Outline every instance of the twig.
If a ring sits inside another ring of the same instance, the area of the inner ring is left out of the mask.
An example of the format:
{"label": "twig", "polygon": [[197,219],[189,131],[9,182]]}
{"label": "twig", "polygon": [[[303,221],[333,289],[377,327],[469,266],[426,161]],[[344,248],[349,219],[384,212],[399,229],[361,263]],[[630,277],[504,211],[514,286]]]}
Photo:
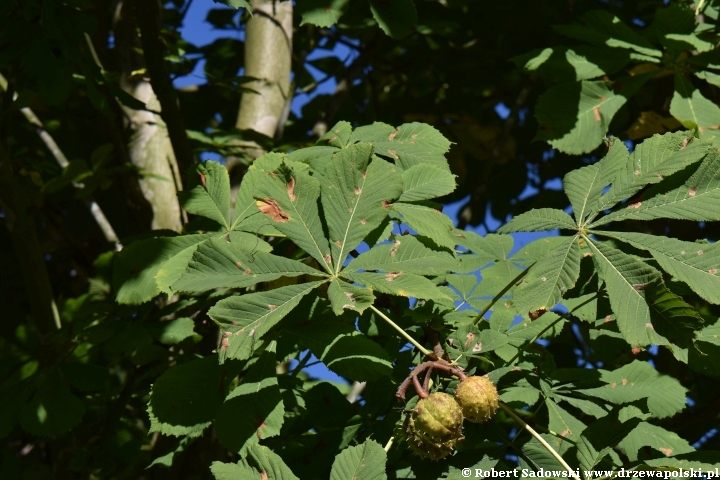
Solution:
{"label": "twig", "polygon": [[374,306],[375,305],[370,305],[370,309],[383,319],[406,339],[417,348],[420,352],[429,357],[433,358],[433,352],[427,349],[421,345],[413,338],[406,332],[388,317]]}
{"label": "twig", "polygon": [[396,393],[396,397],[404,401],[407,389],[412,382],[419,394],[422,389],[417,378],[421,373],[429,369],[439,370],[454,375],[463,380],[467,377],[463,371],[457,368],[451,366],[445,361],[441,359],[433,361],[427,361],[420,364],[413,369],[405,380],[400,385]]}
{"label": "twig", "polygon": [[534,263],[524,270],[517,276],[513,279],[491,300],[489,304],[484,307],[482,311],[475,317],[472,323],[477,324],[496,302],[520,280],[525,276],[536,262]]}
{"label": "twig", "polygon": [[[62,151],[53,138],[45,128],[42,122],[30,108],[25,107],[20,110],[30,124],[35,126],[36,132],[61,168],[66,168],[70,163]],[[121,250],[122,246],[116,233],[101,208],[91,195],[83,200],[88,209],[103,233],[107,241],[114,244],[117,250]],[[0,89],[7,90],[7,80],[0,73]],[[75,189],[82,186],[74,184]],[[12,96],[17,99],[17,93]]]}
{"label": "twig", "polygon": [[515,413],[512,409],[500,401],[499,407],[514,419],[517,423],[528,431],[567,471],[574,480],[580,480],[573,469],[568,465],[552,446],[545,441],[540,434],[539,434],[518,416]]}
{"label": "twig", "polygon": [[389,439],[384,448],[385,452],[388,452],[391,447],[392,447],[395,437],[394,436]]}

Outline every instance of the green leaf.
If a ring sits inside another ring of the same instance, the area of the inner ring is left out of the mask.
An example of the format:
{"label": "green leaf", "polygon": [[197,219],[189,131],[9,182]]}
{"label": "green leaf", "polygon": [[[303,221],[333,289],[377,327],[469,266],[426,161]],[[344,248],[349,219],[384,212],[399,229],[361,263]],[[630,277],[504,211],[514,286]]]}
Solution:
{"label": "green leaf", "polygon": [[414,122],[402,125],[396,129],[389,125],[377,122],[372,125],[356,129],[349,142],[361,141],[371,143],[375,148],[375,153],[393,159],[398,167],[402,170],[407,170],[418,164],[429,164],[449,172],[449,166],[445,157],[451,143],[436,129],[426,124]]}
{"label": "green leaf", "polygon": [[688,470],[692,468],[697,469],[701,469],[712,472],[720,463],[720,451],[707,451],[699,451],[677,455],[677,456],[662,458],[648,460],[644,460],[644,463],[655,468],[669,467],[678,469],[681,468]]}
{"label": "green leaf", "polygon": [[498,233],[506,233],[526,231],[543,231],[559,229],[567,229],[576,230],[577,226],[573,220],[568,214],[561,210],[548,208],[542,208],[538,209],[534,209],[516,216],[498,230]]}
{"label": "green leaf", "polygon": [[664,418],[672,416],[684,409],[686,404],[685,399],[686,390],[675,378],[661,374],[646,362],[636,360],[631,363],[613,371],[600,370],[601,380],[608,385],[596,388],[578,390],[583,394],[602,399],[615,404],[623,404],[647,398],[649,411],[657,418]]}
{"label": "green leaf", "polygon": [[[243,178],[235,200],[232,230],[243,230],[255,234],[259,231],[264,234],[272,234],[276,231],[265,215],[260,214],[255,197],[257,186],[267,172],[272,172],[279,168],[286,156],[278,153],[267,153],[254,161],[249,167]],[[300,151],[309,149],[301,149]]]}
{"label": "green leaf", "polygon": [[549,79],[556,83],[571,81],[577,81],[586,80],[617,72],[623,68],[631,59],[629,53],[617,49],[584,45],[576,45],[571,48],[563,47],[551,47],[540,49],[510,59],[519,67]]}
{"label": "green leaf", "polygon": [[320,173],[324,172],[333,155],[339,151],[338,147],[326,146],[312,146],[309,147],[298,149],[287,155],[287,159],[292,161],[305,163],[313,170]]}
{"label": "green leaf", "polygon": [[332,280],[328,289],[328,297],[332,304],[333,312],[337,315],[341,315],[344,309],[349,309],[361,313],[373,303],[375,299],[371,289],[363,288],[349,284],[337,278]]}
{"label": "green leaf", "polygon": [[720,267],[720,244],[715,243],[711,244],[688,242],[666,237],[630,232],[603,232],[603,234],[627,242],[640,249],[649,251],[661,267],[675,278],[685,283],[706,300],[714,304],[720,304],[720,278],[717,274]]}
{"label": "green leaf", "polygon": [[370,5],[373,16],[382,30],[389,36],[395,39],[399,39],[408,35],[414,28],[417,22],[417,11],[412,0],[396,0],[389,2],[378,0],[371,0]]}
{"label": "green leaf", "polygon": [[403,179],[403,189],[399,201],[408,202],[431,199],[449,194],[455,190],[456,186],[455,176],[451,174],[444,169],[430,164],[418,164],[404,171],[402,175]]}
{"label": "green leaf", "polygon": [[171,286],[175,292],[197,293],[220,287],[229,288],[238,288],[247,287],[262,282],[272,281],[282,276],[295,277],[302,275],[321,276],[325,274],[300,262],[260,251],[250,251],[251,245],[232,243],[218,239],[213,239],[199,247],[188,264],[182,276]]}
{"label": "green leaf", "polygon": [[350,123],[346,121],[340,121],[316,142],[318,145],[325,144],[339,148],[345,148],[348,144],[352,135],[352,127]]}
{"label": "green leaf", "polygon": [[619,443],[619,447],[623,450],[630,460],[634,462],[638,460],[638,453],[641,448],[648,446],[653,448],[666,456],[672,456],[685,453],[693,452],[694,450],[687,441],[683,439],[676,434],[658,426],[650,424],[646,422],[641,422]]}
{"label": "green leaf", "polygon": [[281,457],[267,447],[259,445],[253,445],[249,450],[249,455],[252,461],[262,473],[263,471],[268,476],[268,480],[299,480],[285,463]]}
{"label": "green leaf", "polygon": [[207,161],[196,165],[196,177],[192,187],[179,193],[178,195],[185,210],[190,213],[212,219],[229,231],[231,222],[229,209],[230,201],[230,185],[228,172],[225,166],[215,161]]}
{"label": "green leaf", "polygon": [[246,0],[212,0],[216,3],[223,3],[229,6],[237,9],[242,7],[252,14],[253,9],[250,3]]}
{"label": "green leaf", "polygon": [[580,468],[585,472],[591,472],[611,451],[621,440],[639,424],[640,420],[636,418],[627,420],[623,423],[619,419],[620,408],[615,408],[612,412],[589,425],[583,432],[577,445],[577,457],[580,463]]}
{"label": "green leaf", "polygon": [[465,324],[459,326],[448,338],[445,346],[449,351],[449,356],[454,362],[458,362],[461,357],[470,358],[502,348],[508,343],[508,336],[495,330],[486,329],[480,330],[476,325],[470,324]]}
{"label": "green leaf", "polygon": [[161,375],[153,384],[148,409],[151,422],[150,432],[159,432],[165,435],[185,436],[196,437],[201,435],[203,430],[210,425],[225,397],[227,387],[240,369],[240,365],[234,361],[220,366],[215,355],[205,357],[180,364],[171,368]]}
{"label": "green leaf", "polygon": [[172,345],[176,344],[189,337],[195,335],[194,329],[195,323],[191,318],[181,317],[169,321],[165,321],[147,325],[147,328],[154,337],[163,344]]}
{"label": "green leaf", "polygon": [[336,273],[340,270],[349,252],[356,248],[371,231],[378,227],[387,215],[386,206],[400,196],[402,189],[402,179],[394,166],[376,156],[371,162],[372,146],[365,143],[356,143],[338,152],[329,163],[325,171],[325,180],[322,184],[322,204],[329,231],[333,261]]}
{"label": "green leaf", "polygon": [[223,339],[218,349],[220,364],[227,359],[247,359],[252,355],[258,340],[295,307],[302,298],[325,281],[317,281],[308,283],[286,286],[267,291],[226,298],[220,301],[208,311],[209,317],[219,324],[223,333]]}
{"label": "green leaf", "polygon": [[709,144],[695,140],[690,132],[676,132],[662,135],[655,135],[639,144],[628,160],[623,162],[622,166],[616,170],[617,174],[612,180],[612,186],[599,202],[598,210],[605,210],[621,200],[629,198],[647,185],[659,183],[666,177],[702,160],[709,151]]}
{"label": "green leaf", "polygon": [[610,122],[615,114],[626,101],[626,97],[616,94],[604,81],[582,81],[555,85],[542,94],[538,100],[535,113],[539,126],[536,138],[545,141],[562,152],[573,154],[582,154],[591,152],[601,143],[607,132]]}
{"label": "green leaf", "polygon": [[550,399],[545,399],[545,405],[547,406],[549,419],[548,428],[568,439],[578,442],[582,433],[585,429],[586,425]]}
{"label": "green leaf", "polygon": [[686,128],[693,129],[698,129],[701,133],[700,137],[710,139],[718,146],[719,136],[718,129],[720,126],[720,108],[713,102],[703,96],[701,92],[692,85],[691,80],[678,72],[675,76],[675,91],[670,106],[670,114],[683,124]]}
{"label": "green leaf", "polygon": [[[522,270],[516,266],[511,261],[501,260],[494,264],[481,270],[482,280],[472,295],[477,296],[483,296],[492,298],[520,274]],[[476,308],[482,308],[480,305],[472,304]]]}
{"label": "green leaf", "polygon": [[198,234],[172,237],[162,237],[136,241],[126,246],[116,255],[113,271],[113,283],[118,303],[131,304],[140,304],[148,301],[160,293],[155,277],[163,265],[177,255],[182,254],[187,258],[187,252],[183,252],[186,248],[194,247],[217,234]]}
{"label": "green leaf", "polygon": [[342,271],[341,275],[350,281],[360,283],[371,289],[382,293],[407,297],[414,297],[420,299],[432,300],[451,299],[447,295],[429,280],[422,276],[410,273],[398,272],[392,272],[385,274],[361,272],[363,273],[353,273]]}
{"label": "green leaf", "polygon": [[349,479],[358,480],[384,480],[388,478],[385,472],[385,465],[387,458],[386,452],[380,444],[370,439],[368,439],[360,445],[349,447],[342,451],[336,458],[333,464],[330,476],[330,480],[345,480]]}
{"label": "green leaf", "polygon": [[660,193],[649,199],[629,205],[625,208],[612,213],[593,223],[592,228],[614,221],[627,219],[640,220],[650,220],[660,218],[667,218],[703,221],[715,221],[720,220],[720,154],[712,153],[705,158],[696,172],[681,186],[666,193]]}
{"label": "green leaf", "polygon": [[458,260],[448,253],[431,249],[421,242],[416,236],[404,235],[395,236],[391,244],[378,245],[366,252],[351,260],[342,273],[356,272],[360,270],[370,271],[414,273],[424,275],[440,275],[456,269],[459,264]]}
{"label": "green leaf", "polygon": [[330,27],[338,22],[349,4],[349,0],[307,0],[299,4],[296,7],[302,18],[300,25],[311,24],[321,27]]}
{"label": "green leaf", "polygon": [[81,422],[85,409],[83,402],[76,396],[71,393],[69,388],[63,381],[57,370],[46,377],[33,395],[19,407],[17,417],[20,426],[27,432],[33,435],[45,437],[55,437],[63,434],[70,430]]}
{"label": "green leaf", "polygon": [[458,244],[480,255],[486,253],[492,256],[492,260],[501,260],[506,258],[512,250],[514,246],[513,236],[507,235],[489,234],[481,236],[474,232],[457,229],[453,229],[453,235],[457,240]]}
{"label": "green leaf", "polygon": [[655,333],[652,343],[666,346],[671,350],[676,359],[688,364],[688,348],[693,347],[695,331],[701,329],[704,321],[698,312],[692,307],[683,301],[682,298],[669,291],[663,284],[651,284],[646,292],[646,299],[650,307],[652,322]]}
{"label": "green leaf", "polygon": [[580,262],[581,258],[580,249],[577,242],[577,237],[569,237],[546,256],[538,261],[534,266],[530,267],[530,272],[524,278],[513,294],[513,305],[520,313],[524,314],[541,310],[549,310],[561,300],[563,294],[574,287],[580,273]]}
{"label": "green leaf", "polygon": [[167,467],[167,468],[172,467],[175,456],[181,453],[190,445],[195,441],[192,437],[183,437],[178,443],[176,448],[168,453],[154,459],[147,468],[148,469],[156,465]]}
{"label": "green leaf", "polygon": [[244,456],[250,446],[255,445],[261,440],[279,434],[284,420],[284,407],[276,374],[276,342],[272,341],[242,379],[241,383],[227,396],[219,409],[215,422],[215,430],[218,440],[227,448]]}
{"label": "green leaf", "polygon": [[557,236],[540,238],[520,248],[510,259],[513,263],[528,266],[536,262],[546,256],[551,251],[560,245],[560,243],[564,242],[566,237]]}
{"label": "green leaf", "polygon": [[379,345],[361,334],[355,332],[351,334],[338,336],[323,352],[321,359],[330,370],[352,381],[368,381],[390,376],[392,372],[392,360],[384,349]]}
{"label": "green leaf", "polygon": [[258,477],[261,473],[246,463],[246,459],[236,464],[226,463],[215,461],[210,465],[210,470],[216,480],[236,480],[246,478]]}
{"label": "green leaf", "polygon": [[559,25],[554,27],[557,32],[568,37],[589,42],[595,45],[634,50],[641,54],[653,57],[662,57],[662,52],[653,47],[651,43],[630,28],[617,17],[605,10],[591,10],[582,15],[579,22],[571,25]]}
{"label": "green leaf", "polygon": [[598,163],[577,169],[570,172],[563,179],[564,190],[572,205],[576,221],[580,226],[588,215],[592,215],[601,209],[598,205],[603,189],[614,180],[618,172],[628,164],[629,154],[624,142],[612,136],[607,142],[608,152]]}
{"label": "green leaf", "polygon": [[644,298],[643,291],[649,284],[660,280],[659,272],[642,261],[613,248],[598,242],[587,241],[593,253],[593,259],[602,279],[605,281],[612,309],[616,316],[619,329],[626,341],[632,346],[645,346],[651,343],[650,332],[653,328],[651,322],[649,308]]}
{"label": "green leaf", "polygon": [[401,203],[392,204],[392,209],[402,215],[402,221],[418,233],[427,237],[434,241],[439,246],[454,250],[458,240],[452,233],[454,227],[451,219],[438,210],[420,205]]}
{"label": "green leaf", "polygon": [[256,186],[257,190],[255,196],[260,200],[258,204],[260,209],[270,221],[274,227],[286,235],[320,263],[328,272],[332,272],[332,259],[328,242],[324,235],[318,207],[318,199],[320,195],[320,182],[317,178],[309,176],[306,165],[294,162],[289,164],[284,163],[277,169],[273,171],[263,171],[264,175],[259,176]]}

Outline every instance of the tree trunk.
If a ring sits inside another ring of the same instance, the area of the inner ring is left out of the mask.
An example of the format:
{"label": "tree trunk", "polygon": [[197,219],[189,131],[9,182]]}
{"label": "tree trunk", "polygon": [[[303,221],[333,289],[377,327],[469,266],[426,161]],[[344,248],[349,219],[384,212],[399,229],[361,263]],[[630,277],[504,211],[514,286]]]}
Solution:
{"label": "tree trunk", "polygon": [[242,130],[252,130],[271,138],[275,138],[284,125],[292,96],[290,85],[292,42],[292,25],[293,13],[291,1],[281,2],[277,0],[252,0],[253,17],[247,22],[245,44],[245,75],[259,79],[250,83],[246,86],[257,93],[243,92],[236,127]]}
{"label": "tree trunk", "polygon": [[143,195],[150,205],[153,213],[151,229],[167,229],[178,231],[182,230],[181,212],[176,192],[182,188],[177,162],[166,124],[157,112],[161,111],[160,103],[145,72],[144,58],[136,52],[141,46],[135,19],[135,10],[127,1],[119,3],[115,12],[114,33],[115,33],[121,69],[121,88],[145,104],[148,110],[136,110],[123,106],[131,132],[128,147],[131,162],[140,172],[139,185]]}

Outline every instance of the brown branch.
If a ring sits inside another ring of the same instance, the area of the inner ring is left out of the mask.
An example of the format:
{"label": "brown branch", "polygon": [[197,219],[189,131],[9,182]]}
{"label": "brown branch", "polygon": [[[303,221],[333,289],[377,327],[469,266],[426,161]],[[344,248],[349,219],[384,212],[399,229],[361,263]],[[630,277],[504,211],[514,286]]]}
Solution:
{"label": "brown branch", "polygon": [[467,377],[461,369],[450,366],[445,360],[439,359],[440,360],[428,361],[421,363],[414,368],[398,388],[396,395],[397,399],[405,400],[406,391],[412,382],[416,390],[421,397],[422,398],[423,387],[421,386],[417,377],[423,372],[429,370],[437,370],[456,376],[462,380],[463,380]]}
{"label": "brown branch", "polygon": [[150,76],[150,82],[161,106],[161,116],[166,125],[176,158],[181,168],[186,168],[194,163],[195,159],[190,148],[185,128],[183,116],[176,92],[166,69],[164,56],[165,48],[160,36],[161,7],[157,0],[135,0],[136,17],[141,33],[141,40],[147,71]]}

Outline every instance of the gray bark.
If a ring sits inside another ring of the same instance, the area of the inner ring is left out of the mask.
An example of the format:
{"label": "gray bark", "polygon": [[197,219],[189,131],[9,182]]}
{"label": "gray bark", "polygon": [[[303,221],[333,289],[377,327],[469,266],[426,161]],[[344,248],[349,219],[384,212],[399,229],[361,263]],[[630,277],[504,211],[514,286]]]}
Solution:
{"label": "gray bark", "polygon": [[290,82],[292,43],[292,20],[293,14],[291,1],[281,2],[277,0],[252,0],[253,16],[247,23],[245,45],[245,75],[259,79],[246,85],[257,93],[243,92],[236,127],[243,130],[253,130],[273,139],[286,120],[288,107],[292,97]]}
{"label": "gray bark", "polygon": [[145,72],[144,58],[135,51],[142,45],[136,31],[135,10],[129,2],[121,1],[116,7],[114,27],[119,52],[121,69],[121,88],[145,104],[148,110],[135,110],[123,105],[131,134],[128,144],[130,161],[140,172],[141,176],[138,181],[143,196],[153,209],[151,229],[168,229],[178,231],[182,230],[181,211],[176,193],[181,189],[181,182],[173,146],[169,137],[167,126],[160,115],[152,112],[161,112],[161,105]]}

